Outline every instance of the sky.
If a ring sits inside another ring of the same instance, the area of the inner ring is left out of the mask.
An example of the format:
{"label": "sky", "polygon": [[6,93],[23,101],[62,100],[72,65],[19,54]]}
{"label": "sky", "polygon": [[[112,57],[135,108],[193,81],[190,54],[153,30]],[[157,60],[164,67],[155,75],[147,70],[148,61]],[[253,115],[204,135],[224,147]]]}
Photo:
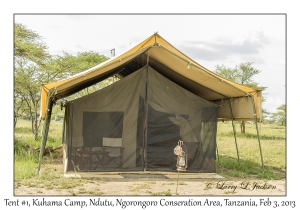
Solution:
{"label": "sky", "polygon": [[162,15],[154,14],[150,15],[140,14],[125,15],[121,14],[106,15],[102,14],[75,14],[71,15],[43,14],[24,14],[14,14],[14,22],[23,24],[43,37],[51,55],[60,55],[64,52],[75,54],[85,51],[93,51],[111,58],[111,49],[115,49],[117,55],[127,50],[157,32],[172,45],[197,62],[213,72],[218,64],[233,68],[240,63],[251,62],[253,67],[262,71],[253,78],[259,85],[268,88],[263,92],[266,100],[263,104],[263,108],[270,112],[276,112],[277,107],[286,103],[286,16],[282,14],[265,14],[261,15],[255,14],[222,14],[212,14],[208,15],[200,14],[184,14]]}

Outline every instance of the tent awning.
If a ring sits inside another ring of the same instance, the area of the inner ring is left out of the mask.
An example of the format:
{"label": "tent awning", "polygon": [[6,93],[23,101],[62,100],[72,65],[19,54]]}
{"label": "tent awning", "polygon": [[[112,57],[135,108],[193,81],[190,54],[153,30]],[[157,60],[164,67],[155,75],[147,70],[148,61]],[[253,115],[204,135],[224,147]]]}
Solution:
{"label": "tent awning", "polygon": [[[252,102],[243,98],[253,97],[257,114],[257,118],[261,120],[261,91],[232,82],[218,75],[202,66],[178,50],[159,35],[157,32],[134,47],[119,56],[112,58],[107,61],[78,74],[64,80],[42,85],[41,90],[41,111],[40,116],[44,119],[49,93],[51,100],[57,100],[66,97],[122,71],[124,69],[128,68],[126,75],[136,70],[142,65],[150,64],[162,74],[191,92],[209,101],[213,101],[221,106],[219,118],[226,119],[231,119],[228,111],[229,107],[223,100],[229,98],[234,99],[232,108],[235,119],[244,119],[251,120],[255,119],[253,111],[250,106]],[[239,100],[242,99],[243,103]]]}

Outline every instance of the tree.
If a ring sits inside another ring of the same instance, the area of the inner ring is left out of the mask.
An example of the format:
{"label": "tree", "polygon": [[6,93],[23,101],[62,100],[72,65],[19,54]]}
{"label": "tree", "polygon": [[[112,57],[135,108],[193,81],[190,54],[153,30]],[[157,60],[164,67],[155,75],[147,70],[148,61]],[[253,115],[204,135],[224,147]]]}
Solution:
{"label": "tree", "polygon": [[[47,83],[60,80],[65,79],[76,74],[88,69],[101,63],[105,61],[110,58],[103,55],[98,54],[97,52],[90,51],[88,52],[79,52],[75,55],[70,54],[65,52],[61,55],[56,55],[52,57],[45,67],[44,81]],[[106,80],[86,88],[74,94],[61,100],[72,100],[78,98],[96,91],[108,85],[108,81]],[[63,113],[60,106],[54,106],[53,109],[52,115],[60,117],[63,116]]]}
{"label": "tree", "polygon": [[[240,84],[254,88],[257,88],[264,89],[264,87],[258,87],[258,83],[253,80],[254,76],[260,73],[260,70],[257,69],[252,66],[253,63],[249,62],[244,62],[246,63],[241,63],[234,68],[230,68],[223,65],[219,66],[217,64],[215,72],[221,76],[234,82]],[[241,132],[245,134],[245,123],[243,120],[241,123]]]}
{"label": "tree", "polygon": [[47,51],[47,47],[40,36],[35,32],[31,30],[26,28],[24,25],[16,23],[14,26],[14,94],[14,123],[16,127],[17,120],[20,113],[25,113],[28,118],[32,119],[32,131],[36,139],[37,139],[39,123],[38,122],[38,115],[39,93],[39,85],[41,81],[39,75],[39,70],[44,64],[50,56]]}
{"label": "tree", "polygon": [[15,126],[19,116],[24,115],[32,120],[32,130],[35,139],[37,139],[39,126],[41,121],[39,121],[40,90],[41,84],[48,83],[67,78],[70,76],[94,66],[108,59],[108,58],[95,52],[81,52],[74,56],[65,52],[61,55],[51,56],[47,51],[47,47],[40,36],[35,32],[27,28],[21,24],[15,23],[14,46],[14,56],[15,60],[14,67],[14,112]]}
{"label": "tree", "polygon": [[257,69],[252,66],[253,63],[249,62],[245,62],[247,63],[241,63],[234,68],[230,68],[226,67],[223,65],[221,66],[217,65],[216,68],[215,72],[223,77],[232,81],[239,84],[245,85],[251,87],[257,87],[258,85],[258,83],[254,81],[253,80],[253,76],[254,76],[260,73],[260,70]]}
{"label": "tree", "polygon": [[92,51],[88,51],[90,52],[79,52],[75,55],[70,54],[65,52],[64,51],[62,55],[58,55],[52,56],[52,57],[43,67],[43,74],[44,78],[43,79],[45,83],[47,83],[60,80],[65,79],[75,74],[79,73],[92,67],[109,59],[105,56]]}
{"label": "tree", "polygon": [[265,123],[263,122],[268,122],[271,114],[268,110],[264,109],[262,109],[262,122]]}
{"label": "tree", "polygon": [[[79,52],[75,55],[64,52],[63,55],[59,55],[53,56],[50,60],[45,66],[45,70],[44,79],[45,83],[47,83],[60,80],[65,79],[76,74],[95,66],[107,60],[109,58],[96,52],[90,51],[88,52]],[[74,99],[93,92],[98,90],[105,86],[106,81],[96,84],[81,91],[67,98],[70,99]]]}
{"label": "tree", "polygon": [[284,104],[280,106],[276,109],[279,110],[275,113],[272,113],[272,117],[271,117],[274,121],[279,123],[283,126],[286,126],[286,105]]}
{"label": "tree", "polygon": [[27,60],[31,61],[35,63],[41,63],[41,61],[49,56],[48,52],[47,51],[48,47],[46,45],[43,41],[41,36],[35,32],[29,29],[25,26],[21,24],[17,23],[15,23],[14,28],[14,58],[18,60]]}

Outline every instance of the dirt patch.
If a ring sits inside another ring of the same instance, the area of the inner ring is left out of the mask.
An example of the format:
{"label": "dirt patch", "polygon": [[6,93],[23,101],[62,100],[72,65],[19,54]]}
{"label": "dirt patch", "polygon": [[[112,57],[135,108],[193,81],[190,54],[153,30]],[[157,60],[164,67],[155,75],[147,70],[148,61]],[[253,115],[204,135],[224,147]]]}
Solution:
{"label": "dirt patch", "polygon": [[268,195],[266,196],[274,195],[278,196],[281,195],[285,195],[285,180],[274,180],[270,181],[254,180],[235,181],[229,180],[215,181],[217,180],[189,181],[179,181],[178,188],[177,187],[177,182],[173,181],[166,181],[146,180],[144,181],[103,181],[99,182],[95,181],[92,183],[86,183],[81,186],[75,187],[68,189],[48,189],[36,187],[20,186],[15,189],[15,196],[34,195],[32,196],[41,195],[51,196],[54,195],[63,195],[67,196],[74,195],[78,196],[79,195],[85,196],[90,195],[125,196],[142,195],[146,196],[153,195],[176,195],[176,188],[179,195],[201,196],[224,195],[245,195],[249,196],[260,195]]}
{"label": "dirt patch", "polygon": [[[26,196],[30,195],[35,196],[104,196],[161,196],[172,196],[177,194],[184,196],[205,196],[234,195],[257,196],[261,195],[272,196],[282,196],[286,195],[286,179],[276,180],[262,180],[255,177],[256,176],[243,179],[234,177],[218,178],[184,178],[184,176],[179,176],[178,183],[176,178],[161,179],[156,177],[140,178],[114,178],[109,178],[109,176],[103,176],[100,178],[66,178],[61,175],[53,178],[50,180],[41,180],[37,178],[28,181],[27,184],[23,182],[15,182],[14,196]],[[57,165],[51,169],[54,170],[45,169],[44,173],[49,173],[62,171],[61,165]]]}

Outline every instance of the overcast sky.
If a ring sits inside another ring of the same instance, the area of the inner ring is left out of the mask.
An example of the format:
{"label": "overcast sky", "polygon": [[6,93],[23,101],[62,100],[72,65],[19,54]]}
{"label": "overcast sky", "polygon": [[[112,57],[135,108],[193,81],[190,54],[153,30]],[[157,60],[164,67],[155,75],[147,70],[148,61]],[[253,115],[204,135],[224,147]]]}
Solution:
{"label": "overcast sky", "polygon": [[286,71],[285,66],[285,45],[286,35],[285,15],[164,15],[53,15],[21,15],[15,14],[15,23],[21,23],[42,36],[52,55],[62,54],[63,51],[73,54],[84,51],[94,51],[110,57],[110,50],[115,48],[117,55],[142,41],[156,32],[157,32],[170,43],[191,58],[210,70],[215,70],[216,65],[224,65],[232,68],[243,62],[253,62],[253,66],[262,72],[254,78],[261,86],[268,87],[265,91],[267,100],[262,106],[269,111],[275,112],[277,107],[285,103],[285,75]]}

